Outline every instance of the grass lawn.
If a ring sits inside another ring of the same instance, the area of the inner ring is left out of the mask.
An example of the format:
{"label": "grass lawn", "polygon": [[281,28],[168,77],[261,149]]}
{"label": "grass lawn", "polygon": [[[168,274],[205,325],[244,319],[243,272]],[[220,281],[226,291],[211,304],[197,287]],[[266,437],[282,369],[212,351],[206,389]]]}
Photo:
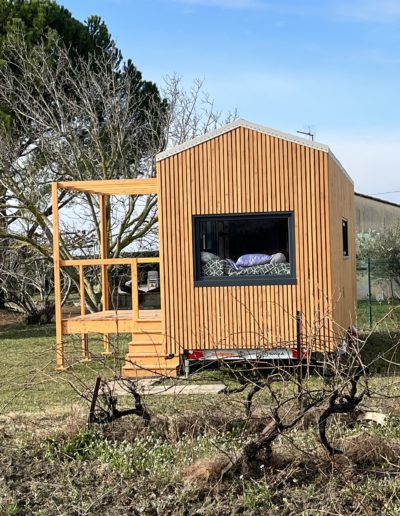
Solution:
{"label": "grass lawn", "polygon": [[95,379],[98,375],[109,378],[116,374],[123,362],[128,342],[128,336],[111,339],[112,346],[116,351],[115,356],[107,357],[101,354],[102,348],[100,337],[90,337],[90,350],[92,357],[91,362],[80,362],[80,337],[76,336],[67,338],[65,344],[67,352],[66,357],[66,363],[70,366],[66,371],[60,372],[55,370],[55,325],[33,326],[18,325],[0,326],[0,413],[42,411],[55,407],[64,407],[76,403],[79,398],[75,390],[70,386],[72,382],[80,391],[93,387]]}
{"label": "grass lawn", "polygon": [[[203,396],[146,396],[144,402],[151,415],[150,427],[145,429],[140,418],[131,416],[105,426],[86,429],[87,406],[83,407],[70,382],[80,389],[92,388],[96,377],[111,378],[122,364],[129,337],[113,341],[117,357],[103,357],[101,340],[93,338],[90,344],[92,362],[80,363],[80,337],[66,341],[68,370],[55,372],[54,325],[31,327],[22,325],[0,326],[0,436],[2,447],[0,458],[0,514],[8,516],[65,514],[78,516],[99,514],[120,516],[124,514],[179,515],[197,514],[214,516],[232,514],[281,516],[299,514],[400,514],[400,404],[397,398],[365,398],[364,406],[371,410],[380,410],[390,415],[385,426],[357,422],[345,418],[333,420],[329,428],[329,438],[345,453],[331,460],[319,443],[316,415],[278,438],[273,447],[273,455],[262,454],[240,473],[222,480],[215,472],[223,460],[231,457],[267,423],[271,399],[264,390],[256,395],[251,418],[244,415],[244,394]],[[397,377],[377,377],[370,380],[373,393],[384,391],[393,396],[400,395]],[[387,334],[373,333],[364,351],[370,358],[388,345]],[[201,374],[202,381],[221,380],[220,371]],[[278,390],[290,389],[290,382],[277,385]],[[309,385],[316,387],[320,380],[312,378]]]}
{"label": "grass lawn", "polygon": [[[101,336],[91,336],[89,346],[92,358],[90,362],[82,362],[80,336],[68,336],[65,341],[66,363],[71,367],[62,372],[55,371],[55,325],[29,326],[22,324],[0,325],[0,414],[12,412],[33,412],[69,406],[79,402],[80,398],[71,386],[71,382],[81,391],[93,387],[96,377],[111,378],[118,374],[123,363],[130,336],[124,335],[111,338],[111,343],[116,355],[109,357],[102,355],[102,347]],[[365,362],[372,365],[370,370],[398,374],[400,367],[387,361],[400,363],[400,346],[396,346],[400,339],[400,310],[392,305],[374,302],[372,307],[376,318],[383,319],[370,335],[368,329],[363,332],[361,337],[368,337],[363,353]],[[368,305],[362,301],[358,307],[358,320],[360,329],[368,327]],[[220,381],[221,373],[217,371],[199,374],[199,381]],[[391,353],[385,355],[389,348]],[[164,398],[163,403],[169,403]]]}
{"label": "grass lawn", "polygon": [[366,300],[359,300],[357,310],[357,325],[360,331],[364,332],[373,331],[385,332],[392,331],[400,331],[400,302],[389,303],[385,301],[379,302],[375,300],[371,300],[371,316],[372,324],[370,328],[369,313],[369,302]]}

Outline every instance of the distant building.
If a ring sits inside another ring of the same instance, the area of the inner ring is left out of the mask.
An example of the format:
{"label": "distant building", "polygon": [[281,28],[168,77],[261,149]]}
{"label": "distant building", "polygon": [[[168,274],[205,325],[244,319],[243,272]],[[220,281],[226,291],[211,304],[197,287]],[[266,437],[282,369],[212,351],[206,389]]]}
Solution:
{"label": "distant building", "polygon": [[[381,231],[395,224],[400,223],[400,205],[395,203],[355,192],[355,205],[356,215],[355,220],[356,234],[372,231]],[[381,301],[385,299],[400,299],[400,293],[397,284],[389,279],[379,278],[373,274],[371,280],[371,298],[377,301]],[[368,275],[366,265],[359,262],[357,266],[357,299],[368,299],[369,295],[369,290]]]}
{"label": "distant building", "polygon": [[355,193],[355,199],[356,219],[355,217],[356,234],[367,232],[371,230],[380,231],[392,225],[400,222],[400,205],[395,203],[359,193]]}

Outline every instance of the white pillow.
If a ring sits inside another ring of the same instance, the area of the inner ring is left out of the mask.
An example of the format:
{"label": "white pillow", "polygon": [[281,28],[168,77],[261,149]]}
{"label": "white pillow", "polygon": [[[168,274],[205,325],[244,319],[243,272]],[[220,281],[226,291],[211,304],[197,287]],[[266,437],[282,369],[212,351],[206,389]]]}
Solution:
{"label": "white pillow", "polygon": [[209,252],[201,252],[201,263],[204,264],[208,263],[210,261],[219,260],[219,257]]}
{"label": "white pillow", "polygon": [[282,253],[277,253],[273,255],[272,254],[271,264],[284,263],[286,262],[286,258],[284,254]]}

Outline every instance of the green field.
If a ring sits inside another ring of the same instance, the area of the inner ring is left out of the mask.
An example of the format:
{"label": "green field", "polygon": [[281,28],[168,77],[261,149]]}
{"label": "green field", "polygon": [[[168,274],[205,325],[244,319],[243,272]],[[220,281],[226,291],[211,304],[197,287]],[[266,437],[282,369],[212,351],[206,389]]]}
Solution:
{"label": "green field", "polygon": [[400,305],[398,302],[394,303],[371,301],[371,306],[367,300],[358,300],[357,321],[357,326],[361,331],[366,332],[371,330],[380,332],[399,331],[400,327]]}

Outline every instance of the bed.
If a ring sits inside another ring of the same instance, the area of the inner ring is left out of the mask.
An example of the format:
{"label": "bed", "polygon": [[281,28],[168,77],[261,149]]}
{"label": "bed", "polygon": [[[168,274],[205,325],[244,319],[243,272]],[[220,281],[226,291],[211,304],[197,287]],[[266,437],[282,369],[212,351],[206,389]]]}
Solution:
{"label": "bed", "polygon": [[202,273],[204,277],[238,276],[253,275],[289,275],[291,271],[290,263],[268,263],[260,265],[255,265],[244,267],[239,269],[233,265],[231,260],[225,259],[218,259],[214,260],[211,260],[202,265]]}

